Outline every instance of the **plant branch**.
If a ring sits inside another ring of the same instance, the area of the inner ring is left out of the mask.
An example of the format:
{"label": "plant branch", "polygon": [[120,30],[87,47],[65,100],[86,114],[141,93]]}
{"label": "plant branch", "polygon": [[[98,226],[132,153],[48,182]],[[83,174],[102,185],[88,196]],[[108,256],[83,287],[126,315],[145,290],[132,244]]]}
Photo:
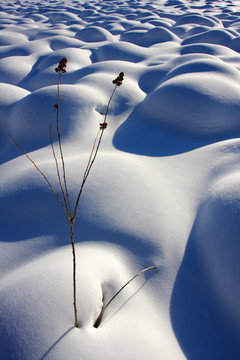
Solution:
{"label": "plant branch", "polygon": [[79,327],[77,312],[76,297],[76,293],[77,289],[76,284],[76,258],[75,245],[73,235],[74,223],[72,222],[70,223],[71,231],[71,243],[72,247],[73,263],[73,297],[74,315],[75,320],[74,323],[75,327]]}
{"label": "plant branch", "polygon": [[[103,123],[100,124],[100,129],[94,141],[91,153],[89,159],[83,178],[78,195],[75,206],[73,217],[73,221],[75,221],[76,216],[79,202],[83,189],[84,186],[91,169],[93,165],[95,160],[100,146],[104,131],[106,129],[107,125],[106,121],[110,105],[113,97],[116,90],[119,85],[115,85],[114,90],[113,90],[109,100],[108,103]],[[95,152],[94,151],[96,144],[97,139],[99,135],[100,133],[100,135]]]}
{"label": "plant branch", "polygon": [[61,73],[60,71],[57,86],[58,91],[57,98],[57,114],[56,118],[57,128],[58,138],[59,148],[61,156],[62,167],[63,171],[63,179],[64,183],[65,191],[66,196],[68,205],[68,209],[67,213],[68,211],[71,219],[72,218],[71,209],[68,191],[66,177],[65,165],[64,160],[61,142],[60,130],[59,125],[59,103],[60,89],[59,85],[60,83]]}
{"label": "plant branch", "polygon": [[102,130],[99,130],[95,138],[92,149],[90,155],[88,163],[86,169],[84,173],[83,179],[85,178],[89,168],[92,158],[93,154],[96,144],[98,138],[101,131]]}
{"label": "plant branch", "polygon": [[150,266],[150,267],[144,269],[131,278],[126,284],[122,286],[118,292],[114,295],[106,305],[102,307],[102,309],[94,323],[93,326],[96,328],[100,325],[103,314],[106,309],[110,304],[123,289],[132,281],[137,277],[143,273],[151,269],[155,269],[158,267],[154,266]]}
{"label": "plant branch", "polygon": [[65,208],[67,213],[70,219],[70,216],[67,203],[65,194],[63,188],[61,179],[60,174],[58,163],[58,162],[55,151],[52,138],[52,126],[54,115],[56,111],[56,109],[58,105],[57,103],[55,107],[51,118],[50,127],[50,141],[52,149],[52,151],[55,162],[57,173],[59,183],[63,197],[65,205]]}
{"label": "plant branch", "polygon": [[29,160],[30,160],[36,169],[43,177],[47,183],[52,192],[54,193],[57,198],[57,199],[59,203],[63,209],[68,219],[69,220],[70,220],[65,208],[60,199],[57,193],[52,186],[50,182],[46,176],[39,168],[36,164],[29,156],[25,151],[18,143],[15,139],[10,133],[9,135],[15,143]]}

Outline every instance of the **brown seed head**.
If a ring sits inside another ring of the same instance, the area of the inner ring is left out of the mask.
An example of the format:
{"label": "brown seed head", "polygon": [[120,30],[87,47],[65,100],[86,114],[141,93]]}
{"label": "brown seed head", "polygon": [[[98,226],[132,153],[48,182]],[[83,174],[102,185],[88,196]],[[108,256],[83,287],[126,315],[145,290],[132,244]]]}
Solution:
{"label": "brown seed head", "polygon": [[106,129],[108,124],[105,122],[99,124],[100,126],[100,130],[102,130]]}
{"label": "brown seed head", "polygon": [[66,73],[66,70],[65,70],[67,63],[67,58],[62,58],[59,63],[57,68],[55,68],[55,71],[58,73]]}
{"label": "brown seed head", "polygon": [[120,86],[121,86],[124,79],[124,73],[122,72],[120,72],[117,78],[112,81],[113,83],[114,84],[119,87]]}

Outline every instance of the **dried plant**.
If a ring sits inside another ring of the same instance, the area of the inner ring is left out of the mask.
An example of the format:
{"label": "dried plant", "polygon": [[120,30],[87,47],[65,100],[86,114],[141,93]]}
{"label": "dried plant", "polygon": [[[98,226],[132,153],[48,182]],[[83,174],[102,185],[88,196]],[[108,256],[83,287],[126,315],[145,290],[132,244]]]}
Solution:
{"label": "dried plant", "polygon": [[[96,159],[104,132],[107,127],[107,117],[111,101],[117,88],[121,85],[124,79],[124,74],[122,71],[117,78],[113,80],[114,88],[108,102],[106,111],[103,122],[99,124],[100,126],[99,130],[93,143],[89,158],[77,196],[74,204],[71,204],[69,194],[67,182],[65,165],[63,151],[62,149],[61,136],[59,124],[59,107],[60,83],[61,75],[66,73],[67,59],[63,57],[60,61],[58,67],[54,69],[58,73],[57,90],[57,101],[54,105],[54,108],[50,123],[50,142],[56,167],[58,181],[62,195],[59,195],[57,189],[56,191],[47,177],[19,144],[11,134],[10,135],[13,140],[20,149],[32,163],[38,172],[40,173],[47,183],[50,189],[55,195],[59,203],[65,214],[70,226],[70,237],[72,249],[73,261],[73,296],[74,318],[74,323],[75,327],[79,327],[77,311],[77,304],[76,263],[76,254],[74,238],[74,225],[76,218],[79,203],[83,189],[92,167]],[[61,159],[59,165],[59,160],[57,158],[52,137],[52,128],[55,115],[56,115],[56,125],[58,137],[58,146]]]}
{"label": "dried plant", "polygon": [[100,312],[93,325],[96,328],[98,328],[101,323],[102,318],[103,314],[106,309],[110,304],[124,288],[137,277],[143,273],[151,269],[155,269],[158,267],[154,266],[150,266],[150,267],[144,269],[132,277],[128,282],[123,285],[120,289],[108,302],[105,306],[103,306]]}

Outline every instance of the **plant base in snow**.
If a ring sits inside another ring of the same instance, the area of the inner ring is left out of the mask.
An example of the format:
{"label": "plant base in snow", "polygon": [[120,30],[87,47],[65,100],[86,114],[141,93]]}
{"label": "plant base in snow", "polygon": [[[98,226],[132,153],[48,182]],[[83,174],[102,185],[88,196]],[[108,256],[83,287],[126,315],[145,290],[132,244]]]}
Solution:
{"label": "plant base in snow", "polygon": [[133,280],[138,276],[147,271],[151,269],[155,269],[158,267],[154,266],[150,266],[150,267],[144,269],[131,278],[126,284],[121,287],[119,291],[115,294],[105,306],[103,306],[101,311],[98,316],[93,325],[96,329],[97,328],[100,326],[103,314],[106,309],[110,304],[123,289]]}

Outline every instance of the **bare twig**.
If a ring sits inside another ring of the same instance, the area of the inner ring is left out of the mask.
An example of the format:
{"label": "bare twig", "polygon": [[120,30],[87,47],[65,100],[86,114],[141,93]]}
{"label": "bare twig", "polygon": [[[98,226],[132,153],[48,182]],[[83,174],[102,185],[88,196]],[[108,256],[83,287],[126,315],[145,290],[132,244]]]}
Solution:
{"label": "bare twig", "polygon": [[128,282],[123,285],[120,289],[110,300],[106,305],[102,307],[101,311],[98,316],[93,325],[96,328],[100,325],[103,314],[106,309],[110,304],[123,289],[132,281],[137,277],[143,273],[151,269],[155,269],[158,267],[154,266],[150,266],[150,267],[144,269],[131,278]]}
{"label": "bare twig", "polygon": [[[107,122],[106,122],[109,109],[113,96],[116,90],[119,85],[115,85],[114,89],[110,97],[107,107],[103,123],[100,124],[100,129],[95,139],[92,149],[89,159],[83,178],[78,195],[76,202],[73,217],[74,221],[75,220],[77,212],[79,202],[83,189],[84,186],[88,176],[93,165],[95,160],[100,146],[104,131],[107,127]],[[94,151],[96,144],[97,139],[99,135],[100,133],[100,135],[95,152]]]}
{"label": "bare twig", "polygon": [[15,139],[10,133],[9,135],[15,143],[21,150],[25,155],[32,163],[36,169],[43,177],[47,183],[52,192],[54,193],[57,198],[57,199],[59,203],[63,209],[68,219],[69,219],[69,217],[64,206],[61,201],[57,193],[52,186],[50,182],[46,176],[39,168],[36,164],[25,151],[18,143]]}
{"label": "bare twig", "polygon": [[72,218],[71,209],[71,208],[68,191],[66,177],[66,173],[64,159],[61,142],[61,139],[59,125],[59,98],[60,90],[59,85],[61,76],[61,72],[60,71],[57,86],[58,90],[57,99],[57,114],[56,118],[57,128],[58,138],[59,148],[61,156],[62,165],[63,173],[63,178],[65,190],[65,194],[67,199],[68,206],[70,218]]}
{"label": "bare twig", "polygon": [[58,180],[60,186],[64,201],[67,214],[70,219],[70,216],[66,199],[65,193],[63,189],[60,173],[59,168],[58,162],[55,151],[52,138],[52,126],[54,115],[58,106],[58,104],[55,104],[54,106],[54,110],[51,118],[50,125],[50,141],[52,149],[53,155],[55,162],[57,172]]}
{"label": "bare twig", "polygon": [[86,169],[84,174],[83,179],[85,178],[87,173],[88,173],[89,166],[91,162],[93,154],[96,144],[98,138],[101,130],[100,128],[95,138],[92,149],[90,155]]}
{"label": "bare twig", "polygon": [[73,298],[74,316],[74,323],[75,327],[79,327],[77,311],[77,304],[76,295],[77,291],[76,280],[76,255],[74,239],[74,233],[73,235],[74,227],[74,222],[71,220],[70,226],[71,230],[70,232],[71,238],[72,251],[73,259]]}

